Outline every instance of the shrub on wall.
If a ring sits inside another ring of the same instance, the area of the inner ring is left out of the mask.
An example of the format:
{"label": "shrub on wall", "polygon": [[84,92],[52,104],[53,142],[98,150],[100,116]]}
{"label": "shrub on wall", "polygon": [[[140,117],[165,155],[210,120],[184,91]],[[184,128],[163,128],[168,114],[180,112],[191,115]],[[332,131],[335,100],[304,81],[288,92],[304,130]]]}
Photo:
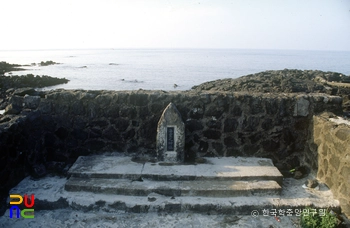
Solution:
{"label": "shrub on wall", "polygon": [[306,208],[302,214],[300,222],[301,227],[304,228],[334,228],[338,227],[338,220],[336,217],[332,212],[328,211],[323,215],[321,215],[318,213],[314,214],[310,214],[309,211],[313,209],[310,208]]}

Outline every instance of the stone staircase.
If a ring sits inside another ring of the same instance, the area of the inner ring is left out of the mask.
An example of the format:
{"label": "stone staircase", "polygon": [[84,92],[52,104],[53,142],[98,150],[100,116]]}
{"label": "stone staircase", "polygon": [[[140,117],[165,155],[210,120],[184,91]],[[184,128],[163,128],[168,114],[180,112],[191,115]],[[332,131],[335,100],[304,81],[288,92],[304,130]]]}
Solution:
{"label": "stone staircase", "polygon": [[255,158],[206,158],[204,164],[185,164],[154,162],[140,159],[136,161],[129,157],[99,156],[88,157],[79,157],[76,162],[69,171],[70,178],[65,185],[65,190],[70,191],[84,191],[96,193],[136,196],[147,196],[152,193],[156,193],[165,196],[176,197],[187,196],[220,197],[257,196],[279,195],[281,191],[282,175],[269,159]]}
{"label": "stone staircase", "polygon": [[[221,208],[226,205],[226,210],[235,210],[234,203],[246,198],[245,206],[250,205],[247,199],[267,197],[280,198],[283,177],[276,167],[274,167],[270,159],[260,158],[206,158],[199,164],[184,164],[157,162],[145,159],[134,159],[130,157],[112,156],[99,156],[79,157],[75,164],[69,170],[69,177],[64,188],[67,192],[105,194],[116,200],[109,202],[109,207],[118,204],[117,209],[135,212],[135,206],[137,212],[160,211],[173,211],[180,212],[189,210],[199,212]],[[246,210],[258,209],[253,202]]]}
{"label": "stone staircase", "polygon": [[305,179],[282,178],[281,174],[272,164],[271,160],[259,158],[206,158],[206,162],[199,164],[173,164],[140,159],[134,159],[113,153],[112,155],[105,155],[80,157],[69,171],[69,178],[49,175],[38,180],[28,177],[10,191],[19,195],[30,194],[35,194],[35,211],[54,211],[60,214],[64,210],[71,210],[84,213],[91,212],[114,216],[118,214],[139,213],[154,213],[158,215],[172,215],[182,213],[190,215],[194,213],[209,215],[252,215],[256,216],[270,211],[271,213],[263,216],[274,216],[273,211],[286,211],[293,212],[293,216],[303,208],[308,207],[323,209],[330,208],[335,211],[340,211],[339,201],[335,200],[332,193],[325,185],[321,183],[319,190],[311,189],[305,189],[301,187],[308,178],[315,178],[311,175]]}

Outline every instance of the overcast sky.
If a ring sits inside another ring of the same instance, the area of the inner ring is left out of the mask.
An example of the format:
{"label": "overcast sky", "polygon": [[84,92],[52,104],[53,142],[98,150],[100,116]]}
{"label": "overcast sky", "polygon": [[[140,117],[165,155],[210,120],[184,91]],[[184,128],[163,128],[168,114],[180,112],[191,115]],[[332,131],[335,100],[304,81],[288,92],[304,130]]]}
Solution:
{"label": "overcast sky", "polygon": [[13,49],[59,49],[82,48],[233,48],[256,49],[287,49],[310,50],[345,50],[350,51],[350,0],[195,0],[49,0],[0,0],[0,21],[1,25],[0,50]]}

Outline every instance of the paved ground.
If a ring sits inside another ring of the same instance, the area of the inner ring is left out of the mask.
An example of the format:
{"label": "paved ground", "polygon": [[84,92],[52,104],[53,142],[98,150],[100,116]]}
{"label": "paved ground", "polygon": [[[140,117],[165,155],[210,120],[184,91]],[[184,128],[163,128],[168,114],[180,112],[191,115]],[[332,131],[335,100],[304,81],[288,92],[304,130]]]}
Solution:
{"label": "paved ground", "polygon": [[[4,216],[0,217],[0,227],[16,227],[20,228],[29,227],[83,227],[150,227],[154,228],[159,227],[218,227],[261,227],[274,228],[281,227],[285,228],[290,227],[299,227],[299,217],[294,213],[290,216],[278,216],[280,221],[277,221],[275,217],[271,215],[264,216],[261,210],[258,211],[260,215],[255,218],[256,212],[252,212],[252,215],[246,215],[219,214],[215,211],[210,211],[204,214],[200,214],[188,212],[176,213],[159,213],[155,212],[145,213],[129,213],[117,211],[107,212],[97,209],[86,212],[71,209],[73,205],[82,204],[90,205],[97,202],[101,199],[107,201],[112,195],[95,194],[91,193],[72,193],[64,191],[64,184],[67,178],[53,177],[48,177],[37,180],[33,180],[28,177],[12,190],[11,193],[17,193],[22,195],[35,193],[35,199],[40,198],[43,200],[56,200],[60,197],[65,197],[70,204],[70,206],[63,209],[49,210],[35,210],[35,218],[31,219],[15,218],[9,218],[9,209],[5,212]],[[306,180],[285,179],[283,185],[282,197],[291,199],[290,203],[300,204],[301,201],[313,202],[316,204],[333,204],[337,206],[338,202],[334,200],[332,194],[326,187],[322,186],[319,191],[313,190],[308,190],[301,187],[302,183]],[[255,203],[261,203],[257,198],[251,197],[237,197],[230,200],[236,199],[238,205],[247,200],[258,201]],[[136,197],[129,200],[129,196],[125,200],[132,204],[134,200],[139,205],[141,198]],[[158,202],[162,204],[162,199],[158,198],[154,203]]]}
{"label": "paved ground", "polygon": [[142,172],[142,176],[161,176],[165,177],[169,180],[172,180],[177,177],[181,177],[182,180],[186,177],[200,179],[225,179],[234,180],[248,178],[258,180],[266,180],[266,177],[277,181],[282,180],[282,175],[275,166],[273,166],[271,159],[248,157],[250,158],[239,157],[235,158],[231,157],[219,158],[206,158],[206,163],[194,165],[177,164],[157,162],[133,162],[131,157],[119,156],[109,156],[97,155],[95,156],[82,156],[78,158],[74,165],[70,168],[69,173],[73,175],[83,175],[91,177],[95,177],[98,176],[99,178],[108,177],[112,178],[131,177],[138,178]]}
{"label": "paved ground", "polygon": [[[304,189],[302,186],[306,180],[312,176],[299,180],[288,178],[283,180],[281,196],[263,197],[256,196],[252,197],[236,197],[218,198],[196,197],[177,197],[173,199],[167,196],[155,195],[155,201],[150,201],[151,196],[128,196],[83,192],[68,192],[64,190],[64,186],[67,181],[65,177],[49,176],[34,181],[29,176],[11,190],[9,194],[35,194],[35,218],[31,219],[17,218],[10,218],[8,209],[0,219],[0,228],[4,227],[8,228],[41,227],[45,228],[56,227],[139,227],[165,227],[231,227],[274,228],[281,227],[285,228],[294,227],[299,227],[299,218],[294,209],[308,205],[313,205],[318,208],[326,208],[330,207],[339,208],[339,202],[333,198],[332,193],[325,185],[321,184],[319,190],[311,189]],[[184,205],[214,205],[213,209],[199,210],[203,213],[194,213],[190,210],[183,210],[173,213],[157,210],[170,201],[178,202]],[[279,206],[293,206],[293,213],[288,216],[277,215],[277,219],[270,213],[263,215],[262,208],[268,208],[268,204],[270,207]],[[126,212],[117,207],[115,202],[124,203],[124,207],[129,209],[136,205],[147,206],[155,210],[148,210],[149,213],[140,213]],[[232,209],[223,214],[219,212],[224,208]],[[52,209],[45,210],[46,203]],[[141,171],[138,166],[137,173]],[[244,207],[246,211],[241,211]]]}
{"label": "paved ground", "polygon": [[6,214],[0,218],[0,227],[16,228],[33,227],[37,228],[41,227],[46,228],[58,228],[67,227],[76,228],[99,227],[103,228],[112,227],[123,227],[127,228],[146,227],[154,228],[161,227],[163,228],[172,227],[184,228],[189,227],[203,228],[208,227],[235,227],[258,228],[274,228],[281,227],[285,228],[294,227],[299,227],[299,217],[280,217],[279,222],[272,216],[260,216],[256,217],[248,216],[220,215],[207,215],[187,213],[165,214],[148,213],[146,214],[124,213],[114,213],[116,214],[99,212],[91,213],[92,212],[86,213],[64,209],[66,210],[42,211],[35,212],[35,219],[10,219]]}

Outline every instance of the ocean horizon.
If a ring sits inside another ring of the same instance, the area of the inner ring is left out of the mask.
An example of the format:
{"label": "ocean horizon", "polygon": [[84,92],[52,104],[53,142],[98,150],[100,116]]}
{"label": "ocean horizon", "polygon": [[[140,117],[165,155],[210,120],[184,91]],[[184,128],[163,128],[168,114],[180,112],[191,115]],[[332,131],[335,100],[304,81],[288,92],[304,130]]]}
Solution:
{"label": "ocean horizon", "polygon": [[33,65],[25,67],[25,71],[12,72],[13,75],[23,75],[27,74],[42,75],[70,79],[69,83],[45,88],[45,90],[62,88],[67,89],[106,90],[136,90],[140,89],[151,90],[189,90],[193,86],[209,81],[227,78],[235,78],[268,70],[298,69],[303,70],[316,70],[336,72],[346,75],[350,75],[350,51],[320,51],[241,49],[66,49],[60,50],[10,50],[0,51],[0,61],[24,65],[51,60],[61,64],[46,66]]}

